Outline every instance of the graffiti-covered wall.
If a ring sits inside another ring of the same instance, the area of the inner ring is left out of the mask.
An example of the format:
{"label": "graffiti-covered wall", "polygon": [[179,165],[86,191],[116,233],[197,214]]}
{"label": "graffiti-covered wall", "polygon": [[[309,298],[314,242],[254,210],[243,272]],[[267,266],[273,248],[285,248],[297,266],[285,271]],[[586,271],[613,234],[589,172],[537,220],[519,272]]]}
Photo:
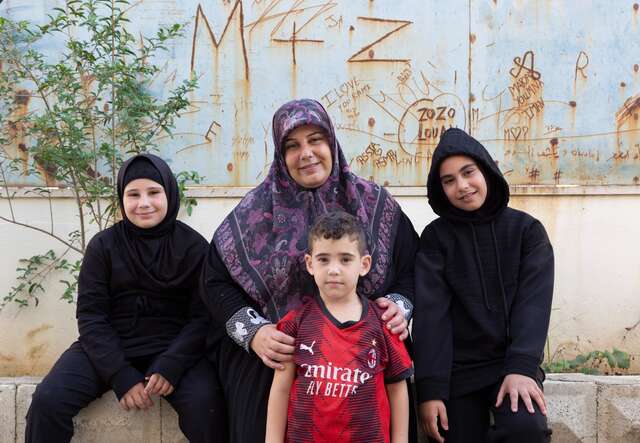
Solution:
{"label": "graffiti-covered wall", "polygon": [[[454,126],[470,131],[489,148],[512,185],[640,185],[640,49],[637,44],[639,5],[630,1],[526,0],[331,0],[138,0],[128,9],[132,30],[143,35],[153,33],[158,24],[188,23],[186,35],[172,46],[165,60],[157,61],[165,68],[153,86],[159,94],[194,73],[199,79],[199,90],[191,97],[192,105],[179,121],[173,138],[158,139],[161,153],[180,169],[197,169],[210,186],[251,186],[262,180],[271,163],[273,152],[270,123],[273,112],[280,104],[294,97],[312,97],[322,102],[336,123],[338,137],[355,173],[392,186],[423,186],[434,147],[444,129]],[[0,7],[3,16],[44,20],[53,2],[5,0]],[[15,145],[3,147],[11,157],[21,153]]]}

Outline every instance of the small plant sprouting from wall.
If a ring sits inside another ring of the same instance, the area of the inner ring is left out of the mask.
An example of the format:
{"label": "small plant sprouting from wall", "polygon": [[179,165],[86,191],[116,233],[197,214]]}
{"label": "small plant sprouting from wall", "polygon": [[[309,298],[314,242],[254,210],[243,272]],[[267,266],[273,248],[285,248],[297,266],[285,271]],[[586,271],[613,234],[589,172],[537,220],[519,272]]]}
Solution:
{"label": "small plant sprouting from wall", "polygon": [[610,351],[606,350],[605,351],[597,350],[578,355],[573,359],[568,360],[564,359],[553,359],[544,363],[542,368],[549,373],[571,373],[580,372],[585,374],[596,375],[602,374],[611,375],[624,373],[630,366],[630,355],[626,352],[614,348]]}
{"label": "small plant sprouting from wall", "polygon": [[[30,229],[56,240],[62,248],[62,253],[51,250],[20,260],[16,285],[0,301],[0,309],[10,303],[25,306],[32,302],[37,304],[48,276],[57,271],[65,273],[63,299],[73,302],[82,258],[91,232],[104,229],[115,222],[118,216],[115,182],[118,169],[126,157],[155,149],[158,136],[170,133],[178,116],[189,105],[188,96],[198,86],[195,77],[185,80],[172,90],[165,91],[163,100],[151,93],[151,85],[162,69],[151,62],[156,54],[167,49],[168,43],[182,35],[183,26],[179,24],[161,26],[153,36],[134,36],[127,28],[126,12],[130,6],[129,0],[67,0],[63,8],[53,8],[47,24],[36,25],[0,17],[0,184],[6,203],[7,212],[0,214],[0,220]],[[43,185],[27,190],[48,201],[48,226],[31,224],[20,217],[15,202],[17,193],[10,185],[11,177],[34,176]],[[78,221],[77,229],[61,233],[57,225],[51,187],[62,188],[73,196]],[[183,206],[190,215],[196,201],[183,195],[187,182],[199,183],[202,178],[195,171],[182,171],[177,174]],[[45,50],[51,43],[63,41],[64,51],[53,54]]]}

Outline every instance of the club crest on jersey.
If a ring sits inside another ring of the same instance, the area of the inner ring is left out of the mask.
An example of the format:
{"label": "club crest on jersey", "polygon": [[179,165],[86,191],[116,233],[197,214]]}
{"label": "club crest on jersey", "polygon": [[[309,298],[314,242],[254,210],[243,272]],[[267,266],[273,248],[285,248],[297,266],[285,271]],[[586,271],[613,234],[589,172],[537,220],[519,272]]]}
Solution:
{"label": "club crest on jersey", "polygon": [[368,367],[372,369],[376,367],[377,363],[377,354],[375,349],[371,348],[368,353],[368,356],[367,361]]}

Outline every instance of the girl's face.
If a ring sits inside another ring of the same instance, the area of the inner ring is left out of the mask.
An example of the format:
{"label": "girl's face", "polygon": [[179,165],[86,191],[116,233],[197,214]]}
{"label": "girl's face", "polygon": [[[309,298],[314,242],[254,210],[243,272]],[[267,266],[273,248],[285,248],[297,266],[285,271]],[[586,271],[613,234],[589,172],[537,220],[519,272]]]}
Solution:
{"label": "girl's face", "polygon": [[487,195],[487,185],[484,177],[475,160],[467,156],[461,155],[455,155],[447,158],[443,161],[440,167],[440,179],[442,187],[450,203],[456,208],[467,211],[474,211],[479,209],[485,202]]}
{"label": "girl's face", "polygon": [[163,186],[156,182],[149,179],[142,178],[130,181],[124,189],[123,202],[124,211],[128,220],[136,226],[145,229],[153,228],[162,222],[167,213],[168,201]]}
{"label": "girl's face", "polygon": [[332,170],[332,156],[327,137],[322,128],[314,125],[304,125],[296,128],[290,132],[284,141],[282,147],[284,154],[284,158],[287,169],[290,175],[296,183],[306,188],[317,188],[324,184],[330,175]]}

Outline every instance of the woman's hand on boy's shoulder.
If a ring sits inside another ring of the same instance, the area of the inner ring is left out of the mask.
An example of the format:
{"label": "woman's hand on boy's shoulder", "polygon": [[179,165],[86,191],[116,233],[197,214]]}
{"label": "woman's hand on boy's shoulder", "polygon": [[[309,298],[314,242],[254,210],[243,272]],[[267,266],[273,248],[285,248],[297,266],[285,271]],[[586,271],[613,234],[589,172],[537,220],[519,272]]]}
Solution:
{"label": "woman's hand on boy's shoulder", "polygon": [[380,297],[374,300],[378,306],[378,307],[385,310],[382,316],[382,320],[385,322],[385,326],[389,329],[392,334],[399,336],[400,340],[404,340],[409,336],[408,323],[405,318],[404,313],[396,303],[384,297]]}
{"label": "woman's hand on boy's shoulder", "polygon": [[292,337],[278,330],[275,324],[266,324],[260,327],[254,336],[250,343],[250,347],[263,362],[267,366],[273,369],[277,369],[284,370],[283,362],[291,361],[294,350],[295,339]]}
{"label": "woman's hand on boy's shoulder", "polygon": [[423,428],[428,436],[440,443],[444,443],[444,438],[439,434],[438,421],[439,420],[442,428],[448,431],[448,419],[445,405],[442,400],[430,400],[419,404],[419,413]]}
{"label": "woman's hand on boy's shoulder", "polygon": [[532,414],[536,412],[535,411],[532,400],[536,402],[543,416],[547,414],[546,401],[544,397],[544,393],[535,380],[527,376],[519,374],[509,374],[504,379],[497,396],[496,404],[496,408],[500,407],[507,393],[510,397],[511,409],[512,412],[517,412],[518,408],[518,399],[521,398],[528,412]]}

